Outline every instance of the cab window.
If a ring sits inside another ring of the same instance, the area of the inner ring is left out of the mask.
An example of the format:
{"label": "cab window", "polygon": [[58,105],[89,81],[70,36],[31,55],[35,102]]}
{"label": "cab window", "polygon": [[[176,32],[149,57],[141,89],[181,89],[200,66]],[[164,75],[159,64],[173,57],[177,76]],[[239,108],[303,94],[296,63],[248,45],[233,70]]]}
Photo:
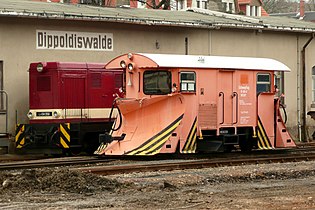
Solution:
{"label": "cab window", "polygon": [[165,71],[145,71],[143,76],[144,92],[147,95],[160,95],[167,94],[171,93],[171,72]]}
{"label": "cab window", "polygon": [[257,94],[263,92],[270,92],[271,90],[271,81],[270,74],[264,73],[260,73],[258,74],[257,75]]}
{"label": "cab window", "polygon": [[181,72],[180,75],[180,84],[181,92],[195,92],[196,90],[196,79],[195,72]]}

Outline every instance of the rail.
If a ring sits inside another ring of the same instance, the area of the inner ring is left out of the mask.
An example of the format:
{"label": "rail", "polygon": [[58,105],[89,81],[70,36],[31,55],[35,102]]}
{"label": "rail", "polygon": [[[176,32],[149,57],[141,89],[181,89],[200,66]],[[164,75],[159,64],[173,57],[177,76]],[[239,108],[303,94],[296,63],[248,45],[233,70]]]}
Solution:
{"label": "rail", "polygon": [[[102,175],[119,174],[136,172],[161,171],[165,171],[189,169],[197,169],[214,167],[231,166],[270,163],[281,162],[295,162],[315,160],[315,154],[314,145],[307,145],[309,146],[299,148],[267,151],[253,151],[252,153],[246,154],[240,152],[224,153],[214,153],[199,155],[191,155],[186,154],[178,157],[171,156],[149,157],[116,157],[109,159],[111,157],[103,158],[92,156],[69,157],[59,158],[48,158],[37,160],[12,161],[0,163],[0,170],[11,170],[37,168],[67,166],[72,166],[72,170],[78,170],[84,172],[93,173]],[[89,165],[91,164],[98,164],[96,165]]]}
{"label": "rail", "polygon": [[292,162],[297,162],[315,160],[315,154],[309,154],[305,155],[289,156],[267,157],[263,157],[257,158],[253,157],[243,158],[239,158],[233,159],[227,158],[220,160],[216,159],[212,160],[202,160],[180,161],[175,161],[171,162],[169,161],[162,163],[148,163],[138,164],[118,165],[104,166],[92,167],[88,167],[80,168],[81,171],[101,175],[107,175],[128,173],[139,172],[164,171],[180,170],[189,169],[198,169],[215,167],[232,166],[246,165],[257,164],[261,164]]}

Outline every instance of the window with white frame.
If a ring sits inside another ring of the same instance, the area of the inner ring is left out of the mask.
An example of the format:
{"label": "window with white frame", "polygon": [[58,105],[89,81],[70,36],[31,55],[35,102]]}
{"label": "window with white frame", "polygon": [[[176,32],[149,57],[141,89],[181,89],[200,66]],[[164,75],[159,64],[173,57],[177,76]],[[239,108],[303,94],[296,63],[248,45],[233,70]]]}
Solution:
{"label": "window with white frame", "polygon": [[222,0],[223,5],[224,9],[225,12],[229,12],[234,13],[235,11],[234,4],[234,0]]}
{"label": "window with white frame", "polygon": [[186,8],[186,3],[187,5],[186,0],[177,0],[176,3],[176,10],[182,10]]}
{"label": "window with white frame", "polygon": [[207,1],[203,0],[197,0],[197,8],[207,9]]}
{"label": "window with white frame", "polygon": [[181,92],[196,92],[196,76],[195,72],[181,72],[180,75],[180,82]]}

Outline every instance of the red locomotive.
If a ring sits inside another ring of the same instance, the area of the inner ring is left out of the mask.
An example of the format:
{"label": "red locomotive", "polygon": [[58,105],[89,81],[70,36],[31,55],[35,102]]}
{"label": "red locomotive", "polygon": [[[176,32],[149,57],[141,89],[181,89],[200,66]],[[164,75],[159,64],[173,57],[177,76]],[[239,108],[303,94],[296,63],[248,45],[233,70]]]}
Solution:
{"label": "red locomotive", "polygon": [[287,66],[273,59],[259,58],[213,56],[172,55],[162,54],[134,54],[130,53],[116,57],[106,65],[106,69],[120,69],[126,71],[126,98],[117,98],[115,101],[123,117],[117,119],[113,132],[101,136],[102,143],[94,154],[107,155],[152,155],[164,153],[192,153],[230,150],[239,147],[243,150],[247,151],[253,148],[262,149],[270,149],[288,147],[296,147],[294,142],[287,131],[279,110],[280,99],[275,96],[274,74],[276,71],[287,72],[291,71]]}
{"label": "red locomotive", "polygon": [[30,63],[29,74],[29,109],[28,116],[30,124],[18,124],[16,130],[16,148],[25,151],[38,152],[48,154],[59,154],[65,152],[73,152],[85,151],[91,153],[98,147],[98,135],[111,127],[112,123],[108,118],[116,94],[122,96],[119,90],[123,84],[123,70],[108,70],[104,68],[105,64],[90,63],[50,62]]}

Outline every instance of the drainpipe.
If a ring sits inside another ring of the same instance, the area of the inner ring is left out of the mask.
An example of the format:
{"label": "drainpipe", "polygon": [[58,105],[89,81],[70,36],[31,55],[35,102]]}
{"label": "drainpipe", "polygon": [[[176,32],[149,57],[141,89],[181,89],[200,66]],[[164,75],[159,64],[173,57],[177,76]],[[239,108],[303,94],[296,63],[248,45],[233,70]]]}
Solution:
{"label": "drainpipe", "polygon": [[299,56],[300,54],[300,39],[298,34],[297,37],[297,72],[297,112],[298,130],[298,138],[300,142],[302,140],[301,131],[301,56]]}
{"label": "drainpipe", "polygon": [[305,44],[302,49],[301,54],[302,69],[301,73],[302,85],[302,110],[301,114],[302,118],[302,128],[301,133],[302,141],[307,141],[307,136],[306,117],[306,49],[313,39],[314,37],[314,33],[312,33],[312,35]]}

